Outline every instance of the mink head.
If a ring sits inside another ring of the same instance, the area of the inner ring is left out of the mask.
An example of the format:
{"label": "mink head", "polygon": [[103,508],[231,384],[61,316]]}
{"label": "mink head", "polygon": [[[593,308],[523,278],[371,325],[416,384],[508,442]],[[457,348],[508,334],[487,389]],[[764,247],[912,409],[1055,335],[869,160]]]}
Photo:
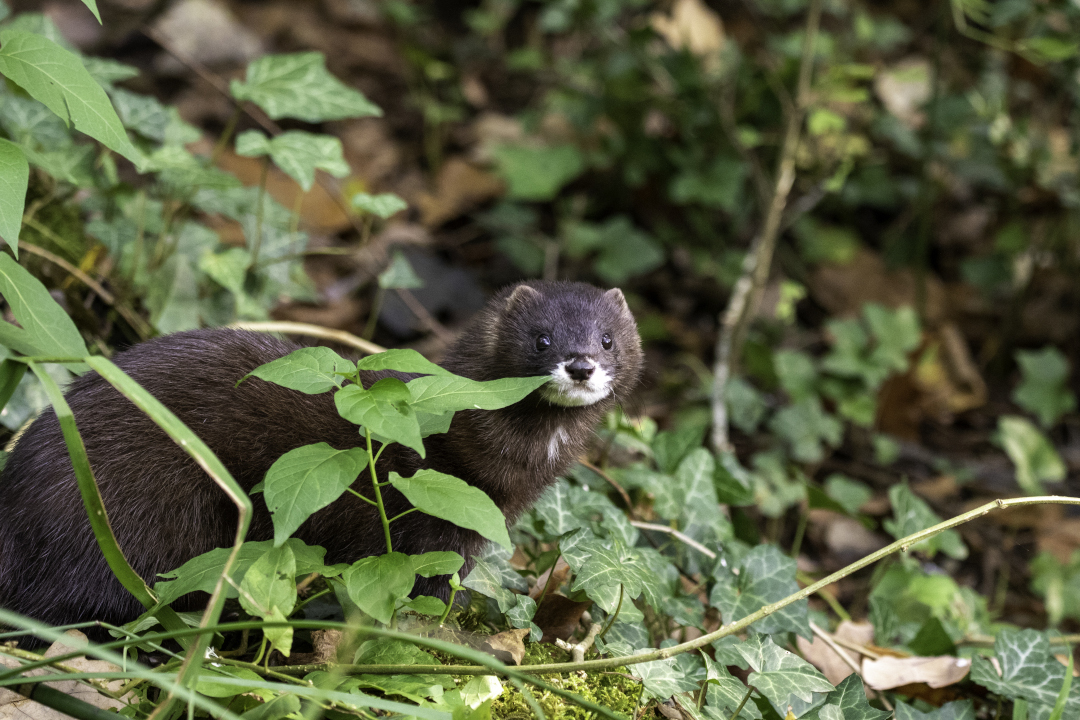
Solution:
{"label": "mink head", "polygon": [[495,301],[498,317],[489,336],[489,350],[502,376],[551,376],[551,381],[539,389],[540,396],[550,404],[566,407],[590,406],[603,401],[622,401],[638,381],[642,365],[642,356],[636,324],[619,289],[605,291],[584,283],[556,282],[530,282],[505,290]]}

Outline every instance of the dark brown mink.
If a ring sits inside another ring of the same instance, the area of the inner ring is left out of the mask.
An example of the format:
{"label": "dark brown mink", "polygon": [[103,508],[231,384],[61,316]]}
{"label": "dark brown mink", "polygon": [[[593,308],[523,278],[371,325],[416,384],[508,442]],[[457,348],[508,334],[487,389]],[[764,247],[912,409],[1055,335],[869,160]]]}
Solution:
{"label": "dark brown mink", "polygon": [[[443,367],[473,380],[550,375],[552,380],[519,403],[498,411],[458,411],[447,433],[425,438],[426,459],[399,445],[388,446],[376,469],[383,480],[391,470],[407,477],[424,467],[454,475],[487,492],[512,524],[584,450],[597,420],[626,397],[639,380],[643,359],[635,322],[619,289],[604,291],[584,283],[530,282],[503,289],[479,312],[448,351]],[[249,491],[284,452],[319,441],[343,450],[364,443],[356,426],[338,416],[331,393],[310,396],[253,378],[236,385],[250,370],[298,349],[297,345],[260,334],[226,329],[181,332],[141,343],[116,355],[113,361],[178,416],[215,452],[242,487]],[[158,574],[175,569],[194,556],[232,543],[237,520],[235,505],[177,444],[95,372],[76,379],[66,392],[116,536],[132,567],[152,586]],[[121,625],[142,614],[143,608],[112,575],[92,535],[56,416],[51,408],[30,425],[11,453],[0,480],[0,607],[55,625],[95,620]],[[349,493],[312,516],[294,534],[306,543],[326,547],[328,563],[349,562],[386,551],[377,511]],[[486,541],[476,533],[416,511],[391,524],[393,550],[411,554],[452,549],[466,558],[463,577]],[[272,539],[272,523],[259,493],[247,540]],[[446,577],[419,578],[413,594],[448,597]],[[389,517],[410,508],[404,497],[391,488],[382,491]],[[361,374],[365,386],[389,374],[408,380],[415,376],[384,372]],[[173,605],[190,610],[206,600],[191,594]],[[371,494],[367,471],[352,486],[361,494]]]}

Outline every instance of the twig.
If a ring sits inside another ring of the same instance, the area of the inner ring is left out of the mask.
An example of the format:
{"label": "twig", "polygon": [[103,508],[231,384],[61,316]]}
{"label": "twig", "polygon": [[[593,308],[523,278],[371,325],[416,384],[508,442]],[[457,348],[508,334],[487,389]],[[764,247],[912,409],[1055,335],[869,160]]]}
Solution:
{"label": "twig", "polygon": [[634,514],[632,501],[625,489],[606,472],[583,457],[579,457],[578,462],[583,466],[595,473],[603,479],[619,493],[626,506],[630,517],[633,518]]}
{"label": "twig", "polygon": [[423,305],[408,289],[399,288],[394,290],[409,309],[429,330],[433,332],[440,341],[447,345],[451,344],[455,339],[454,334],[447,330]]}
{"label": "twig", "polygon": [[[813,633],[818,637],[858,676],[862,679],[861,669],[856,661],[850,657],[831,635],[811,621],[810,626]],[[887,710],[892,711],[894,709],[885,696],[880,691],[874,690],[874,692]]]}
{"label": "twig", "polygon": [[821,14],[822,0],[811,0],[805,30],[796,99],[787,115],[787,123],[771,201],[762,227],[744,261],[743,274],[736,283],[727,307],[721,318],[715,353],[714,376],[711,402],[713,418],[712,446],[716,452],[729,452],[733,450],[728,435],[727,411],[724,398],[727,382],[731,374],[733,361],[737,359],[744,332],[769,273],[772,257],[779,234],[787,199],[795,180],[795,162],[805,110],[809,101],[810,87],[815,42]]}
{"label": "twig", "polygon": [[284,321],[246,322],[233,323],[228,327],[259,332],[270,333],[274,332],[307,336],[334,341],[357,349],[366,354],[376,354],[385,352],[386,348],[366,340],[346,331],[333,329],[307,323]]}
{"label": "twig", "polygon": [[597,636],[603,627],[600,623],[592,623],[587,635],[578,644],[572,645],[558,637],[555,644],[562,649],[571,652],[572,662],[583,662],[585,653],[592,647]]}
{"label": "twig", "polygon": [[633,520],[629,523],[636,528],[666,533],[672,536],[705,555],[711,559],[715,560],[717,556],[715,552],[712,551],[700,543],[681,532],[667,526]]}

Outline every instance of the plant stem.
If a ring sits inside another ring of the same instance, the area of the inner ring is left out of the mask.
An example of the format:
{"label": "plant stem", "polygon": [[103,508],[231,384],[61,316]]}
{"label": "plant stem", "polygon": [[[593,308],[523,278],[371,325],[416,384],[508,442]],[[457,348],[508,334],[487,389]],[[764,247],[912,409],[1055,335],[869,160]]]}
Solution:
{"label": "plant stem", "polygon": [[749,687],[741,702],[730,717],[730,720],[737,720],[738,717],[743,708],[749,700],[756,688]]}
{"label": "plant stem", "polygon": [[388,554],[393,552],[390,530],[390,521],[387,517],[384,504],[381,495],[380,486],[377,480],[375,465],[375,457],[372,451],[371,433],[369,428],[365,427],[365,433],[368,456],[369,456],[369,471],[371,478],[375,496],[375,503],[378,509],[383,528],[385,541]]}
{"label": "plant stem", "polygon": [[615,611],[600,633],[599,638],[602,640],[613,625],[619,614],[624,598],[624,585],[620,583],[620,590],[619,599]]}
{"label": "plant stem", "polygon": [[263,209],[270,161],[268,157],[264,159],[260,178],[256,206],[256,216],[255,237],[252,241],[252,249],[250,263],[250,267],[256,267],[261,246],[263,231]]}

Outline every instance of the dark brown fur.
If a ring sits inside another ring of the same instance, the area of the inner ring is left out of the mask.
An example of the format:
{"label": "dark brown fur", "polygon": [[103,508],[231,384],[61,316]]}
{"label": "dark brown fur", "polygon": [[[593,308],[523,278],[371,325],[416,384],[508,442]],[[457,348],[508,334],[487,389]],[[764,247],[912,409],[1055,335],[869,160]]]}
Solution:
{"label": "dark brown fur", "polygon": [[[386,450],[377,468],[382,479],[392,470],[406,476],[427,466],[460,477],[489,494],[512,524],[584,450],[596,422],[631,390],[639,378],[642,360],[636,326],[620,294],[577,283],[534,283],[504,290],[479,313],[447,355],[445,368],[475,380],[548,374],[554,354],[595,356],[613,378],[611,395],[583,408],[555,406],[534,393],[518,404],[493,412],[467,411],[456,414],[449,433],[426,438],[427,460],[396,444]],[[255,333],[218,329],[180,333],[145,342],[117,355],[114,362],[173,411],[209,445],[246,491],[262,480],[269,466],[285,452],[303,445],[324,441],[339,449],[363,444],[356,426],[338,417],[331,394],[307,395],[255,379],[234,383],[254,368],[291,352],[299,346]],[[95,373],[76,379],[67,394],[117,538],[133,568],[152,585],[157,576],[210,549],[231,545],[236,525],[236,508],[180,447]],[[91,533],[55,414],[50,409],[33,423],[15,447],[0,478],[0,606],[56,625],[95,619],[120,624],[137,617],[144,609],[112,576]],[[386,552],[380,524],[373,508],[349,493],[305,522],[295,535],[309,544],[325,546],[329,564]],[[394,550],[411,554],[454,549],[468,559],[463,574],[485,542],[479,535],[417,511],[392,524]],[[274,537],[269,514],[257,493],[249,541]],[[447,597],[446,578],[419,578],[415,593]],[[410,507],[393,488],[382,491],[390,517]],[[552,336],[551,352],[536,352],[536,337],[543,332]],[[366,472],[353,485],[360,493],[371,493]],[[611,350],[602,350],[599,339],[607,331],[615,341]],[[552,450],[551,439],[561,427],[566,437]],[[181,608],[200,602],[190,597],[177,602]],[[363,376],[364,385],[386,374]]]}

